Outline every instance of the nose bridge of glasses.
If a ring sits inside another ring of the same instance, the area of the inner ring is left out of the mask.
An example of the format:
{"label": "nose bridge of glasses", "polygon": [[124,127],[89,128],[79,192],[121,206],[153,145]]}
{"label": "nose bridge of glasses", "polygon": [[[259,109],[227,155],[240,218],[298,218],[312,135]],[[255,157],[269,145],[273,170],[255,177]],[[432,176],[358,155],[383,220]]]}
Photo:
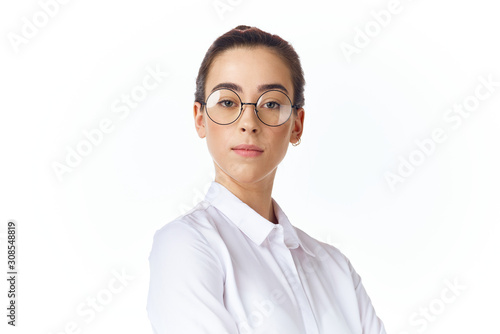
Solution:
{"label": "nose bridge of glasses", "polygon": [[252,113],[257,114],[258,110],[257,109],[257,103],[243,103],[242,101],[241,105],[241,109],[240,114],[242,114],[246,105],[253,105],[254,107],[254,112]]}
{"label": "nose bridge of glasses", "polygon": [[254,122],[261,123],[262,121],[258,115],[257,104],[258,103],[247,103],[241,102],[241,107],[240,114],[238,118],[240,119],[244,117],[243,113],[246,105],[252,105],[254,106],[254,110],[249,110],[250,114],[249,117],[250,117],[254,120],[251,122]]}
{"label": "nose bridge of glasses", "polygon": [[243,103],[242,101],[241,106],[242,110],[243,109],[245,105],[253,105],[256,110],[257,106],[257,103]]}

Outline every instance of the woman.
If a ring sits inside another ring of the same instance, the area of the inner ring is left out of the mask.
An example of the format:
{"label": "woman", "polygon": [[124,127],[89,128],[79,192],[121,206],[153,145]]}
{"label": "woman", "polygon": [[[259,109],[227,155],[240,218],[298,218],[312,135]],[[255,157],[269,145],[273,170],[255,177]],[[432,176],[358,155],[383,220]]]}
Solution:
{"label": "woman", "polygon": [[298,145],[303,132],[304,118],[304,78],[298,55],[286,41],[253,27],[239,26],[216,39],[207,52],[199,70],[194,107],[194,121],[199,138],[205,138],[215,166],[215,177],[204,199],[190,211],[172,221],[156,232],[150,257],[150,284],[147,309],[154,332],[158,334],[177,333],[232,333],[302,334],[339,333],[380,334],[386,331],[376,314],[357,274],[346,257],[333,246],[320,242],[292,225],[271,194],[278,165],[284,159],[289,144]]}

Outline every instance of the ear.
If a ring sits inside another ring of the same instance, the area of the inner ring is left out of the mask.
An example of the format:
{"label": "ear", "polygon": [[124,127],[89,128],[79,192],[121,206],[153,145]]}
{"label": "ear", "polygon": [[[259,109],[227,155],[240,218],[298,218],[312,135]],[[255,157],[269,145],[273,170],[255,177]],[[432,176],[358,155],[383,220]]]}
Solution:
{"label": "ear", "polygon": [[304,120],[305,112],[304,108],[300,108],[298,109],[297,110],[297,116],[294,117],[294,123],[292,127],[292,131],[290,137],[290,143],[296,143],[302,135],[303,131]]}
{"label": "ear", "polygon": [[200,138],[205,138],[206,134],[205,122],[205,118],[203,110],[201,103],[195,101],[194,106],[194,120],[197,133]]}

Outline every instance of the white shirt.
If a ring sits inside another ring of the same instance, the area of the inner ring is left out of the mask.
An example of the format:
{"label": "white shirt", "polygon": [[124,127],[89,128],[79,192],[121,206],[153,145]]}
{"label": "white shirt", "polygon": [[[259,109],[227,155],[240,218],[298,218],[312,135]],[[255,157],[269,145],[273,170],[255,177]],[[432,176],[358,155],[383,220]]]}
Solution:
{"label": "white shirt", "polygon": [[252,333],[281,334],[386,334],[383,324],[377,316],[359,277],[346,257],[335,247],[317,240],[292,225],[277,203],[272,199],[275,212],[279,225],[268,221],[219,183],[213,181],[203,200],[187,213],[176,218],[155,233],[152,249],[149,257],[150,267],[150,283],[147,304],[148,315],[155,334],[195,334],[208,333],[221,334]]}

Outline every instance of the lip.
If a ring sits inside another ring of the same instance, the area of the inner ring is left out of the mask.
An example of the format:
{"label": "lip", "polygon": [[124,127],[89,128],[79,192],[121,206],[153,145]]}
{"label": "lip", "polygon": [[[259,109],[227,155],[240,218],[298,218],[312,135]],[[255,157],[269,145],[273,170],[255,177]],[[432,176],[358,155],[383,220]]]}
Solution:
{"label": "lip", "polygon": [[233,151],[237,154],[246,157],[255,157],[260,155],[263,153],[263,149],[257,146],[253,145],[242,144],[232,148]]}
{"label": "lip", "polygon": [[257,151],[264,152],[262,151],[264,150],[259,147],[254,145],[242,144],[237,146],[236,146],[231,149],[236,150],[246,150]]}

